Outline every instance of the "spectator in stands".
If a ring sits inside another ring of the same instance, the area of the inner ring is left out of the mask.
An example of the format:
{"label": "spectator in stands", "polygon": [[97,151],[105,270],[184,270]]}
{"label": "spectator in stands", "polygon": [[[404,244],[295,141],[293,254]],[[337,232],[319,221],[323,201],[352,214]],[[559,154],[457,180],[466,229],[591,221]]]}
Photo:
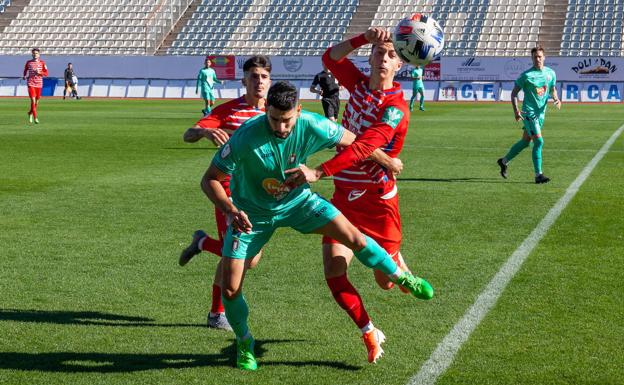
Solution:
{"label": "spectator in stands", "polygon": [[64,72],[65,87],[63,93],[63,99],[65,99],[68,91],[70,91],[70,97],[74,97],[78,100],[82,99],[78,96],[77,89],[78,78],[75,74],[72,63],[68,63],[67,67]]}
{"label": "spectator in stands", "polygon": [[[322,99],[321,101],[325,116],[329,119],[335,122],[338,118],[340,101],[339,96],[339,92],[340,88],[335,78],[323,63],[323,70],[316,75],[310,87],[310,92],[321,95]],[[320,89],[316,87],[320,85]]]}
{"label": "spectator in stands", "polygon": [[[508,163],[514,158],[533,141],[532,157],[535,174],[535,184],[548,183],[551,179],[542,174],[542,148],[544,143],[541,132],[544,121],[546,108],[550,94],[557,109],[561,109],[561,103],[556,90],[556,74],[551,68],[544,66],[545,58],[544,49],[538,45],[531,52],[533,67],[522,73],[516,81],[511,94],[511,101],[516,121],[523,121],[523,137],[513,145],[505,156],[497,161],[500,168],[500,173],[503,178],[507,178]],[[525,93],[521,113],[518,107],[518,94],[521,90]]]}
{"label": "spectator in stands", "polygon": [[196,94],[201,90],[201,97],[205,103],[205,109],[201,110],[204,116],[209,115],[215,102],[215,98],[213,92],[215,83],[223,84],[224,82],[217,79],[216,72],[211,67],[212,63],[210,58],[206,55],[205,62],[205,67],[200,70],[198,74],[196,88]]}
{"label": "spectator in stands", "polygon": [[43,85],[43,78],[48,76],[48,70],[44,61],[40,59],[40,50],[37,48],[33,48],[31,52],[32,54],[32,59],[26,62],[23,73],[23,79],[27,80],[28,92],[31,104],[28,114],[30,123],[34,123],[38,124],[39,122],[37,114],[37,108]]}
{"label": "spectator in stands", "polygon": [[419,100],[420,108],[419,106],[420,111],[425,111],[424,106],[424,92],[423,73],[423,69],[420,65],[416,65],[411,74],[413,79],[413,89],[412,96],[410,102],[409,108],[410,112],[414,110],[413,109],[414,103],[418,94],[419,96]]}

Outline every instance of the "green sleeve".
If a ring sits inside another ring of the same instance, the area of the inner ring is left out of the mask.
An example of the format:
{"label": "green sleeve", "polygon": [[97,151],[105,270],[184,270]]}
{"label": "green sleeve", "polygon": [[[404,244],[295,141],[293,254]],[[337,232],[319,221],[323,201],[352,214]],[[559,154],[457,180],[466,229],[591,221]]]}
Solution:
{"label": "green sleeve", "polygon": [[222,146],[221,146],[214,156],[212,162],[218,169],[227,174],[232,175],[236,169],[241,160],[240,155],[244,151],[238,139],[239,135],[234,135]]}
{"label": "green sleeve", "polygon": [[344,128],[340,125],[318,114],[308,112],[305,116],[305,124],[307,125],[309,134],[306,139],[308,148],[308,154],[312,154],[324,149],[334,147],[342,139],[344,132]]}
{"label": "green sleeve", "polygon": [[202,79],[202,70],[200,70],[197,77],[196,85],[196,89],[199,89],[201,85]]}
{"label": "green sleeve", "polygon": [[522,73],[515,82],[515,85],[521,89],[523,89],[526,81],[526,73]]}

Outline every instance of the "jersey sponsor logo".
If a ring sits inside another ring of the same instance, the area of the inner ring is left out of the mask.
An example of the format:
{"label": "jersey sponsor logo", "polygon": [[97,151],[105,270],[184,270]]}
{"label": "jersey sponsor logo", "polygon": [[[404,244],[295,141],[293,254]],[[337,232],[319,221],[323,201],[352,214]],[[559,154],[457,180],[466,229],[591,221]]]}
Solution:
{"label": "jersey sponsor logo", "polygon": [[287,196],[290,191],[290,187],[287,186],[278,180],[274,178],[267,178],[262,181],[262,186],[267,193],[272,196],[278,201],[282,199]]}
{"label": "jersey sponsor logo", "polygon": [[544,95],[547,89],[548,88],[545,85],[540,87],[536,87],[536,91],[537,95],[541,97],[542,96]]}
{"label": "jersey sponsor logo", "polygon": [[383,116],[381,120],[382,123],[386,123],[394,129],[397,127],[401,120],[403,116],[403,112],[395,107],[389,106],[385,111]]}
{"label": "jersey sponsor logo", "polygon": [[229,143],[226,143],[221,151],[221,158],[224,159],[231,153],[231,148]]}
{"label": "jersey sponsor logo", "polygon": [[351,202],[359,198],[364,195],[367,191],[368,190],[352,190],[349,194],[347,199],[348,199],[349,202]]}
{"label": "jersey sponsor logo", "polygon": [[232,242],[232,250],[235,251],[237,250],[240,244],[239,239],[235,238],[234,238]]}

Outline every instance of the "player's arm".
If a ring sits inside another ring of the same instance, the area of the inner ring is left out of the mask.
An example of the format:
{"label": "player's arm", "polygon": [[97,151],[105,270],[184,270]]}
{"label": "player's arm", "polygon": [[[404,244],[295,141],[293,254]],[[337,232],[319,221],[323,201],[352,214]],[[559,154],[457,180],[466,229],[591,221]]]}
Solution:
{"label": "player's arm", "polygon": [[556,87],[553,85],[551,88],[550,92],[552,96],[554,104],[557,109],[560,109],[562,104],[560,99],[558,95]]}
{"label": "player's arm", "polygon": [[28,70],[28,61],[25,65],[23,73],[23,79],[25,80],[27,78]]}
{"label": "player's arm", "polygon": [[513,108],[514,114],[516,121],[524,120],[518,106],[518,93],[520,92],[521,88],[517,85],[515,85],[511,93],[511,103]]}
{"label": "player's arm", "polygon": [[317,89],[317,85],[319,84],[319,79],[318,75],[316,75],[310,87],[310,92],[317,94],[322,95],[322,90]]}
{"label": "player's arm", "polygon": [[200,70],[197,77],[196,82],[196,88],[195,93],[197,94],[199,92],[199,88],[202,82],[202,71]]}
{"label": "player's arm", "polygon": [[378,148],[367,158],[377,163],[383,167],[387,169],[396,175],[400,174],[403,168],[403,162],[398,158],[394,158],[390,157],[387,153],[380,148]]}
{"label": "player's arm", "polygon": [[42,62],[42,72],[39,74],[44,77],[48,77],[48,69],[45,63],[46,62]]}
{"label": "player's arm", "polygon": [[232,220],[232,225],[235,230],[248,233],[252,230],[252,225],[247,216],[244,212],[237,209],[236,207],[227,195],[221,183],[228,175],[222,171],[212,163],[204,175],[201,181],[201,187],[206,196],[212,201],[216,208],[223,212],[226,216],[228,218]]}

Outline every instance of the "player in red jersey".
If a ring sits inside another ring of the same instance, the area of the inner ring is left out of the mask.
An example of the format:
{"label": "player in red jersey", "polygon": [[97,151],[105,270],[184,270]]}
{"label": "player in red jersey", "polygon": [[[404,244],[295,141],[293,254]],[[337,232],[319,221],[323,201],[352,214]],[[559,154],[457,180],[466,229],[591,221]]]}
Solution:
{"label": "player in red jersey", "polygon": [[28,92],[31,103],[29,112],[28,112],[30,124],[34,121],[37,125],[39,122],[37,115],[37,106],[40,98],[43,85],[43,77],[48,77],[48,70],[44,61],[40,59],[40,50],[34,47],[31,52],[32,54],[32,59],[26,62],[23,73],[23,79],[27,80]]}
{"label": "player in red jersey", "polygon": [[[340,84],[347,88],[351,95],[343,115],[342,125],[356,135],[356,140],[351,146],[338,150],[339,154],[313,170],[300,165],[300,175],[293,178],[303,178],[307,182],[313,182],[324,176],[334,175],[335,191],[331,201],[358,229],[375,240],[391,255],[403,271],[408,270],[400,253],[401,229],[396,181],[394,174],[389,167],[382,167],[378,159],[365,157],[373,150],[381,148],[389,157],[396,158],[402,149],[409,123],[409,110],[399,83],[394,82],[394,75],[403,65],[393,46],[390,32],[379,28],[371,28],[365,33],[329,48],[323,56],[323,62],[334,75]],[[352,250],[328,237],[323,237],[323,256],[326,281],[336,301],[347,313],[362,332],[362,337],[368,351],[368,362],[375,362],[383,353],[381,346],[385,339],[384,333],[374,327],[357,291],[347,278],[347,268],[353,257]],[[349,53],[368,43],[373,44],[369,62],[371,66],[371,77],[365,75],[346,57]],[[394,286],[387,276],[375,269],[376,282],[385,290]]]}
{"label": "player in red jersey", "polygon": [[[184,142],[195,142],[203,138],[209,139],[217,146],[223,145],[237,128],[248,119],[265,112],[265,96],[271,84],[270,74],[271,68],[271,62],[266,56],[258,55],[250,58],[243,64],[244,77],[242,81],[247,94],[220,105],[212,110],[211,114],[198,121],[194,127],[188,129],[184,134]],[[218,239],[211,238],[203,230],[197,230],[193,235],[192,243],[180,254],[179,265],[184,266],[196,255],[203,251],[207,251],[220,256],[223,245],[223,240],[227,226],[227,222],[224,214],[215,207],[215,215],[218,233]],[[224,313],[221,297],[221,261],[217,266],[213,283],[211,311],[208,315],[208,327],[231,330]],[[228,196],[232,195],[229,189],[229,177],[222,184]],[[249,268],[254,267],[260,258],[260,254],[249,261]]]}

